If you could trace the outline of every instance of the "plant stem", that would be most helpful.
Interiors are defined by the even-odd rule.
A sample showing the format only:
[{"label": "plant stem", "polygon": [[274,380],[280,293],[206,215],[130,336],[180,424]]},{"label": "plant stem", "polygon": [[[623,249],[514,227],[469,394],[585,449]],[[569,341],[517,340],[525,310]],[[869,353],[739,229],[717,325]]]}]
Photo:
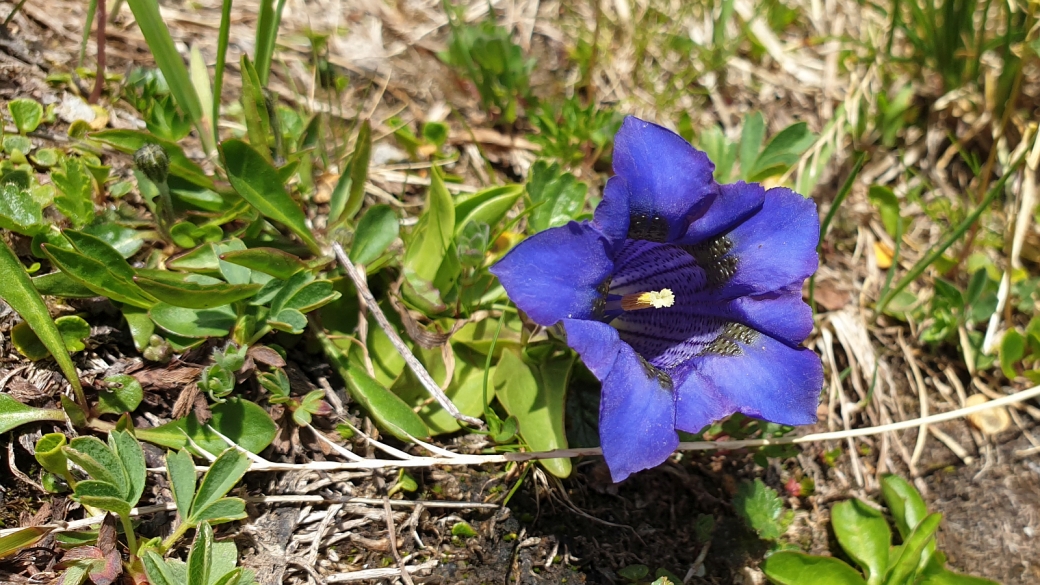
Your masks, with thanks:
[{"label": "plant stem", "polygon": [[97,103],[101,95],[105,80],[106,58],[105,52],[106,36],[106,5],[105,0],[97,0],[97,30],[96,34],[97,44],[97,73],[94,87],[88,99],[88,103],[93,104]]},{"label": "plant stem", "polygon": [[[120,513],[119,517],[122,524],[127,541],[129,551],[131,556],[137,556],[138,548],[135,534],[133,528],[132,522],[129,516],[125,516]],[[103,0],[99,0],[99,2],[103,2]]]},{"label": "plant stem", "polygon": [[159,554],[164,554],[174,546],[185,534],[193,526],[183,519],[182,518],[180,523],[177,527],[160,545]]}]

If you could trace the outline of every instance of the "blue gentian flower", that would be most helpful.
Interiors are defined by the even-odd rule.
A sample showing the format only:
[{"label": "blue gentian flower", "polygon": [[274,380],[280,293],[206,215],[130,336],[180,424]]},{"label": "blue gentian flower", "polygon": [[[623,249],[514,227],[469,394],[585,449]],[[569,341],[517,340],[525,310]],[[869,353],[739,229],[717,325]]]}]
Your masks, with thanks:
[{"label": "blue gentian flower", "polygon": [[790,190],[745,183],[722,185],[713,180],[714,165],[709,158],[670,130],[629,116],[615,137],[613,171],[591,222],[574,222],[538,233],[521,243],[491,269],[519,309],[538,325],[561,327],[570,345],[602,384],[599,423],[602,450],[614,482],[664,462],[679,444],[677,430],[693,433],[736,412],[786,425],[814,424],[823,378],[820,357],[800,345],[813,329],[811,310],[801,297],[802,282],[816,270],[819,223],[814,202]]}]

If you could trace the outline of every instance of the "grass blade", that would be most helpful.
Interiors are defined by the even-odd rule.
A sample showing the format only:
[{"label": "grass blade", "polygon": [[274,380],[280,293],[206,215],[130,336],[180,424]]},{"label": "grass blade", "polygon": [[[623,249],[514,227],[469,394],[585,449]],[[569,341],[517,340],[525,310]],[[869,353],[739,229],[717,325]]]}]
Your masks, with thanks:
[{"label": "grass blade", "polygon": [[937,245],[930,250],[919,260],[914,265],[903,278],[880,299],[876,307],[876,314],[881,314],[889,302],[915,280],[971,227],[988,207],[1002,192],[1007,181],[1012,177],[1014,169],[1020,165],[1025,155],[1023,152],[1009,167],[1007,171],[989,191],[983,201]]},{"label": "grass blade", "polygon": [[266,87],[268,80],[276,40],[282,14],[286,0],[277,0],[277,7],[273,6],[276,0],[261,0],[261,6],[257,26],[254,61],[261,87]]},{"label": "grass blade", "polygon": [[187,67],[177,50],[160,13],[157,0],[127,0],[136,21],[155,59],[156,63],[163,74],[178,105],[189,118],[199,132],[200,136],[204,135],[200,123],[202,119],[202,110],[199,98],[193,87]]},{"label": "grass blade", "polygon": [[[859,154],[849,175],[836,196],[826,215],[821,223],[819,243],[817,249],[818,253],[822,252],[822,247],[824,239],[829,231],[829,227],[838,210],[841,206],[848,195],[866,160],[866,153],[864,152]],[[814,294],[815,288],[815,272],[809,281],[809,305],[815,310]]]},{"label": "grass blade", "polygon": [[5,242],[0,241],[0,282],[5,283],[0,289],[0,298],[21,316],[53,356],[74,390],[78,404],[85,407],[86,402],[76,368],[71,359],[60,332],[51,317],[46,305],[34,286],[23,266]]},{"label": "grass blade", "polygon": [[217,52],[213,88],[212,117],[215,144],[219,142],[219,124],[224,72],[225,71],[227,50],[229,42],[229,37],[232,0],[223,0],[222,5],[221,21],[219,26]]}]

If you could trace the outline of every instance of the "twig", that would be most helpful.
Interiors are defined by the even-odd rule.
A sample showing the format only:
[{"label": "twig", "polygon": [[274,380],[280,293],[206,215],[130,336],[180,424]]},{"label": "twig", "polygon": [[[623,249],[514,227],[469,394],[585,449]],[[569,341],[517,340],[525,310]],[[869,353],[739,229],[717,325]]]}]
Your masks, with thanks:
[{"label": "twig", "polygon": [[353,282],[357,290],[364,300],[368,309],[406,363],[426,389],[448,413],[456,419],[470,425],[483,429],[483,424],[479,419],[462,414],[444,393],[425,368],[414,355],[401,338],[393,326],[388,320],[368,288],[364,275],[353,264],[348,258],[340,244],[336,242],[331,245],[339,262]]},{"label": "twig", "polygon": [[389,498],[384,496],[383,501],[383,507],[385,512],[388,530],[388,540],[390,550],[401,572],[402,579],[406,585],[414,585],[406,566],[398,550],[396,542],[397,538],[395,524]]},{"label": "twig", "polygon": [[[378,569],[370,569],[345,573],[341,573],[330,575],[325,578],[325,583],[339,583],[383,579],[401,576],[401,571],[396,568],[382,568]],[[432,569],[437,566],[438,560],[432,560],[419,565],[405,567],[408,573],[414,573]]]}]

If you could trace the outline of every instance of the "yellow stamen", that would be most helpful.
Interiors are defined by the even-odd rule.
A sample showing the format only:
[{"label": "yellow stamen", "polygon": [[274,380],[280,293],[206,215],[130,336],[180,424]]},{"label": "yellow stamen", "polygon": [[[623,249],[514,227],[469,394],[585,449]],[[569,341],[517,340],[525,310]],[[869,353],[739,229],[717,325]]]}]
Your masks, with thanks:
[{"label": "yellow stamen", "polygon": [[673,292],[669,288],[665,288],[659,291],[654,291],[624,295],[621,300],[621,308],[626,311],[632,311],[650,308],[665,308],[673,306],[675,299]]}]

